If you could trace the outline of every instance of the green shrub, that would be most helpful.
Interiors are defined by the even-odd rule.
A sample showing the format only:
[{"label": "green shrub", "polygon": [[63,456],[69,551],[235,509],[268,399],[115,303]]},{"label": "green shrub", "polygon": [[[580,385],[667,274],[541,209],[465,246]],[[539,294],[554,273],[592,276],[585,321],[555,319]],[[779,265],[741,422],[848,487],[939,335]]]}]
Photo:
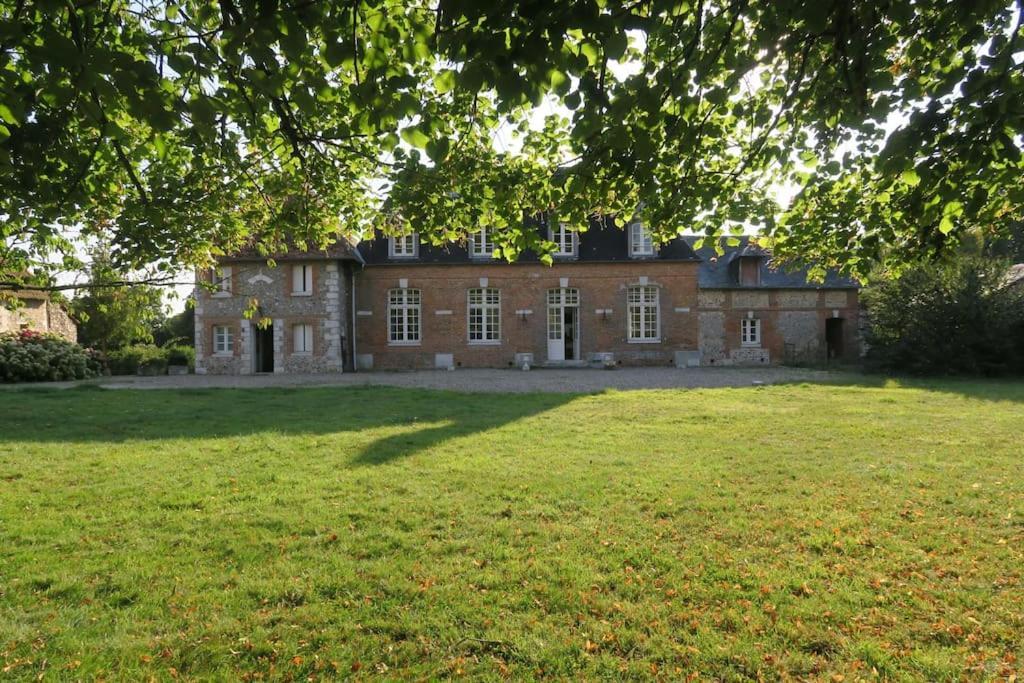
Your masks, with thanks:
[{"label": "green shrub", "polygon": [[16,333],[0,334],[0,382],[61,381],[92,378],[104,374],[105,368],[102,356],[93,350],[84,348],[55,335],[45,334],[30,330],[26,330]]},{"label": "green shrub", "polygon": [[167,363],[170,365],[194,367],[195,353],[194,348],[186,346],[176,346],[165,347]]},{"label": "green shrub", "polygon": [[919,374],[955,374],[996,375],[1024,373],[1024,345],[1020,341],[1024,326],[1024,294],[1019,287],[1006,287],[1007,264],[986,259],[965,259],[955,263],[922,265],[896,279],[884,280],[873,284],[864,291],[863,299],[867,307],[870,324],[867,340],[869,345],[868,362],[878,369]]},{"label": "green shrub", "polygon": [[109,353],[107,359],[111,374],[116,375],[133,375],[138,374],[140,367],[152,367],[156,364],[162,363],[166,368],[166,355],[165,350],[155,346],[139,344],[123,348]]}]

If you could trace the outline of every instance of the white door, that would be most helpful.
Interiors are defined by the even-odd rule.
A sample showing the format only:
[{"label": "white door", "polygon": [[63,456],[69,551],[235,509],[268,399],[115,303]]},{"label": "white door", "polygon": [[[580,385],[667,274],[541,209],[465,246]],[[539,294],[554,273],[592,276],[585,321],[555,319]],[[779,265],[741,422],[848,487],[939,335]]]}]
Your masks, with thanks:
[{"label": "white door", "polygon": [[[565,309],[578,307],[579,295],[576,289],[561,288],[547,291],[547,355],[549,361],[566,361],[566,346]],[[574,345],[578,338],[578,333],[573,330],[573,339]]]}]

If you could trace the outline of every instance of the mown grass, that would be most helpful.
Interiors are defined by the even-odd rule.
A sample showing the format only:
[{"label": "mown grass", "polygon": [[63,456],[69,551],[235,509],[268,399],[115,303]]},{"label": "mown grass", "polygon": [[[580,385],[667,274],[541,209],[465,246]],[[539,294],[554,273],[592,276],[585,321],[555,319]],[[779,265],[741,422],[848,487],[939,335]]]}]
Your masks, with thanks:
[{"label": "mown grass", "polygon": [[133,391],[0,391],[0,676],[16,679],[271,678],[381,677],[648,678],[961,679],[1006,677],[1024,667],[1024,441],[1024,387],[1020,383],[809,385],[687,391],[612,392],[593,396],[460,394],[392,389]]}]

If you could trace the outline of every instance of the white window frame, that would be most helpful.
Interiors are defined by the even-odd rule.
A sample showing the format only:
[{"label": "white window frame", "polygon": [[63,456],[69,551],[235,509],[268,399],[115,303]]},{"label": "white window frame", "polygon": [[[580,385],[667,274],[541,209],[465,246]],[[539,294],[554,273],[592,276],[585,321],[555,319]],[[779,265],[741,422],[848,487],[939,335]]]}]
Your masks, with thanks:
[{"label": "white window frame", "polygon": [[[470,345],[493,345],[501,343],[501,301],[500,290],[495,288],[472,288],[467,291],[467,340]],[[474,322],[478,323],[479,331],[474,332]]]},{"label": "white window frame", "polygon": [[386,324],[388,325],[388,344],[392,346],[420,346],[422,338],[422,303],[421,290],[415,289],[400,288],[388,290],[388,312]]},{"label": "white window frame", "polygon": [[313,292],[313,270],[314,266],[311,264],[294,264],[292,267],[292,296],[312,296]]},{"label": "white window frame", "polygon": [[469,254],[472,259],[488,259],[493,258],[494,250],[494,245],[490,228],[485,227],[469,236]]},{"label": "white window frame", "polygon": [[229,297],[232,293],[232,277],[233,271],[231,266],[220,266],[213,269],[213,283],[215,287],[214,297]]},{"label": "white window frame", "polygon": [[214,325],[212,328],[213,355],[218,356],[226,356],[233,355],[234,349],[234,331],[230,325]]},{"label": "white window frame", "polygon": [[419,243],[418,233],[414,232],[406,235],[393,236],[389,238],[389,258],[401,259],[412,258],[417,258]]},{"label": "white window frame", "polygon": [[292,326],[292,354],[308,356],[313,354],[314,343],[313,330],[313,325],[309,323],[297,323]]},{"label": "white window frame", "polygon": [[[627,290],[627,303],[626,310],[627,338],[629,343],[660,343],[660,288],[653,285],[632,285]],[[635,313],[637,317],[637,328],[633,326]],[[653,310],[653,322],[649,317]]]},{"label": "white window frame", "polygon": [[761,319],[757,318],[742,318],[741,323],[740,333],[741,346],[746,347],[760,347],[761,343],[761,334],[762,330]]},{"label": "white window frame", "polygon": [[557,245],[557,249],[552,255],[557,258],[576,258],[578,253],[578,235],[565,223],[558,223],[548,229],[549,241],[553,242]]},{"label": "white window frame", "polygon": [[651,234],[641,222],[635,222],[630,224],[629,229],[629,254],[631,258],[643,258],[655,255],[655,249]]}]

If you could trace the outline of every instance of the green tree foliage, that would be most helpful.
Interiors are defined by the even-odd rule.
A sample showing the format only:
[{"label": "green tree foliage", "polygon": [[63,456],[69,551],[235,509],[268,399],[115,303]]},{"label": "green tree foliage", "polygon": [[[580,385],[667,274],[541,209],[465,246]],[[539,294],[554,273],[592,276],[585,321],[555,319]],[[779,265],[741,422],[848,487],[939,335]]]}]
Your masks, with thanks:
[{"label": "green tree foliage", "polygon": [[158,326],[153,330],[153,342],[162,347],[168,344],[177,344],[188,346],[194,346],[195,318],[195,310],[189,301],[181,312],[169,316],[162,320]]},{"label": "green tree foliage", "polygon": [[[113,0],[91,3],[0,0],[0,282],[24,285],[29,271],[43,283],[48,270],[75,266],[74,226],[87,225],[110,241],[117,264],[130,269],[153,263],[166,277],[180,264],[205,264],[216,254],[248,242],[274,249],[285,235],[317,244],[374,226],[400,232],[414,227],[430,240],[460,239],[483,223],[496,228],[500,254],[511,259],[524,248],[551,248],[518,229],[523,213],[545,209],[580,227],[592,211],[641,216],[662,240],[685,228],[714,233],[755,223],[776,239],[776,252],[864,273],[882,253],[895,264],[944,251],[968,228],[995,230],[1022,214],[1024,187],[1020,139],[1024,129],[1021,0],[954,2],[779,0],[583,0],[567,2],[448,0],[198,1]],[[789,208],[774,200],[779,185],[799,190]],[[509,150],[493,143],[506,137],[518,140]],[[536,105],[556,104],[541,118]]]},{"label": "green tree foliage", "polygon": [[92,262],[89,268],[89,281],[83,295],[72,302],[73,310],[78,322],[78,336],[81,344],[106,351],[138,342],[153,342],[153,330],[163,323],[164,317],[161,292],[159,288],[151,285],[123,285],[124,277],[114,266],[106,247],[101,246],[92,250]]},{"label": "green tree foliage", "polygon": [[863,292],[870,319],[868,360],[882,369],[920,374],[980,374],[993,375],[1024,372],[1024,288],[1006,286],[1007,266],[1006,262],[968,257],[949,263],[918,266],[893,279],[879,278]]}]

